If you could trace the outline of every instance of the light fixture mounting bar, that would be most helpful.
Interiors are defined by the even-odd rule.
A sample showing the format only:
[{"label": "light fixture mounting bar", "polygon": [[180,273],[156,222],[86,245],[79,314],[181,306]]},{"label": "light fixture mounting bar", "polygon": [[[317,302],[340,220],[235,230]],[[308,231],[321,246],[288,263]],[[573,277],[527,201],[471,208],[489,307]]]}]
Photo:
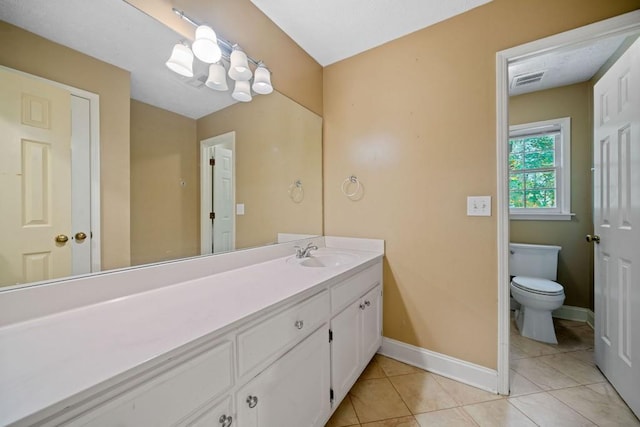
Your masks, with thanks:
[{"label": "light fixture mounting bar", "polygon": [[[223,53],[223,57],[227,60],[229,60],[231,52],[233,51],[235,44],[223,38],[218,35],[217,38],[218,42],[221,46]],[[185,12],[174,7],[172,9],[174,13],[184,20],[190,24],[195,27],[202,25],[184,13]],[[247,58],[249,62],[256,66],[257,66],[263,61],[253,59],[253,58],[247,55]]]}]

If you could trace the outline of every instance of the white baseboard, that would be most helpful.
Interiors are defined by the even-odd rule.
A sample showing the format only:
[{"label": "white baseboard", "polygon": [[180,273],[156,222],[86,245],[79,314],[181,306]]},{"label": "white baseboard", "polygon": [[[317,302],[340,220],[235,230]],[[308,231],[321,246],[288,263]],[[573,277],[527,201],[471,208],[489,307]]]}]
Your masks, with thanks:
[{"label": "white baseboard", "polygon": [[588,322],[590,312],[593,326],[593,311],[586,308],[571,306],[564,305],[558,309],[553,311],[552,314],[553,317],[568,320],[583,322]]},{"label": "white baseboard", "polygon": [[497,385],[498,378],[497,371],[459,359],[384,337],[381,348],[378,353],[408,364],[443,376],[493,393],[497,393]]},{"label": "white baseboard", "polygon": [[586,323],[593,329],[595,329],[595,318],[594,313],[592,310],[588,310],[587,313],[587,318]]}]

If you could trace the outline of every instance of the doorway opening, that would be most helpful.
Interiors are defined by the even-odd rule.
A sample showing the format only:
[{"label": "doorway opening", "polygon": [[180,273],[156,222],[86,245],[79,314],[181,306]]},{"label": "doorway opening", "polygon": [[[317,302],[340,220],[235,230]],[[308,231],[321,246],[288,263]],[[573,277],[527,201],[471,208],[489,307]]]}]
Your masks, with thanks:
[{"label": "doorway opening", "polygon": [[[509,91],[513,76],[509,74],[509,66],[556,51],[565,51],[582,47],[592,43],[616,37],[628,38],[640,32],[640,12],[636,11],[627,14],[512,48],[496,53],[496,64],[497,170],[497,180],[498,266],[498,393],[509,394],[509,358],[510,304],[509,249],[510,235],[509,186]],[[592,221],[591,217],[582,220]],[[589,138],[593,137],[591,132]]]},{"label": "doorway opening", "polygon": [[206,139],[200,142],[201,190],[201,222],[201,254],[227,252],[235,249],[236,224],[235,215],[235,193],[236,189],[235,168],[235,131]]}]

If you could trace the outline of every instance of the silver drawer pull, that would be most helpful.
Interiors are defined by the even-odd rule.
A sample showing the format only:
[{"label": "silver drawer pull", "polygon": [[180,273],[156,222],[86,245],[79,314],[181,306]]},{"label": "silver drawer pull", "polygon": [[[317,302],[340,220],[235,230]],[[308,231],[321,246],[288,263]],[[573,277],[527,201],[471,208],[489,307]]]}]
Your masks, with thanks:
[{"label": "silver drawer pull", "polygon": [[365,300],[365,304],[367,307],[371,305],[370,301],[369,300]]},{"label": "silver drawer pull", "polygon": [[294,325],[297,329],[302,329],[304,325],[303,321],[301,320],[297,320]]},{"label": "silver drawer pull", "polygon": [[232,424],[233,417],[225,415],[221,415],[220,419],[219,417],[219,422],[222,426],[223,427],[230,427]]},{"label": "silver drawer pull", "polygon": [[365,304],[360,304],[359,307],[361,310],[365,310],[366,307]]},{"label": "silver drawer pull", "polygon": [[257,405],[258,401],[258,397],[256,396],[251,396],[251,395],[247,397],[246,402],[248,404],[249,408],[253,408]]}]

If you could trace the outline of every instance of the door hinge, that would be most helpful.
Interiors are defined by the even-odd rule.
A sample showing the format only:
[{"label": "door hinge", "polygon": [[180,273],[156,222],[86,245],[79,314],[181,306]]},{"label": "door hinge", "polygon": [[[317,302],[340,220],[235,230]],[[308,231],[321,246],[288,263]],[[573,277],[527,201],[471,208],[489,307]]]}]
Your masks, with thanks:
[{"label": "door hinge", "polygon": [[212,220],[216,219],[215,218],[215,212],[210,212],[209,217]]},{"label": "door hinge", "polygon": [[211,158],[209,162],[210,166],[215,166],[215,158]]},{"label": "door hinge", "polygon": [[334,399],[334,392],[332,388],[330,390],[330,402],[333,403]]},{"label": "door hinge", "polygon": [[331,329],[329,329],[329,342],[331,343],[333,340],[333,333]]}]

